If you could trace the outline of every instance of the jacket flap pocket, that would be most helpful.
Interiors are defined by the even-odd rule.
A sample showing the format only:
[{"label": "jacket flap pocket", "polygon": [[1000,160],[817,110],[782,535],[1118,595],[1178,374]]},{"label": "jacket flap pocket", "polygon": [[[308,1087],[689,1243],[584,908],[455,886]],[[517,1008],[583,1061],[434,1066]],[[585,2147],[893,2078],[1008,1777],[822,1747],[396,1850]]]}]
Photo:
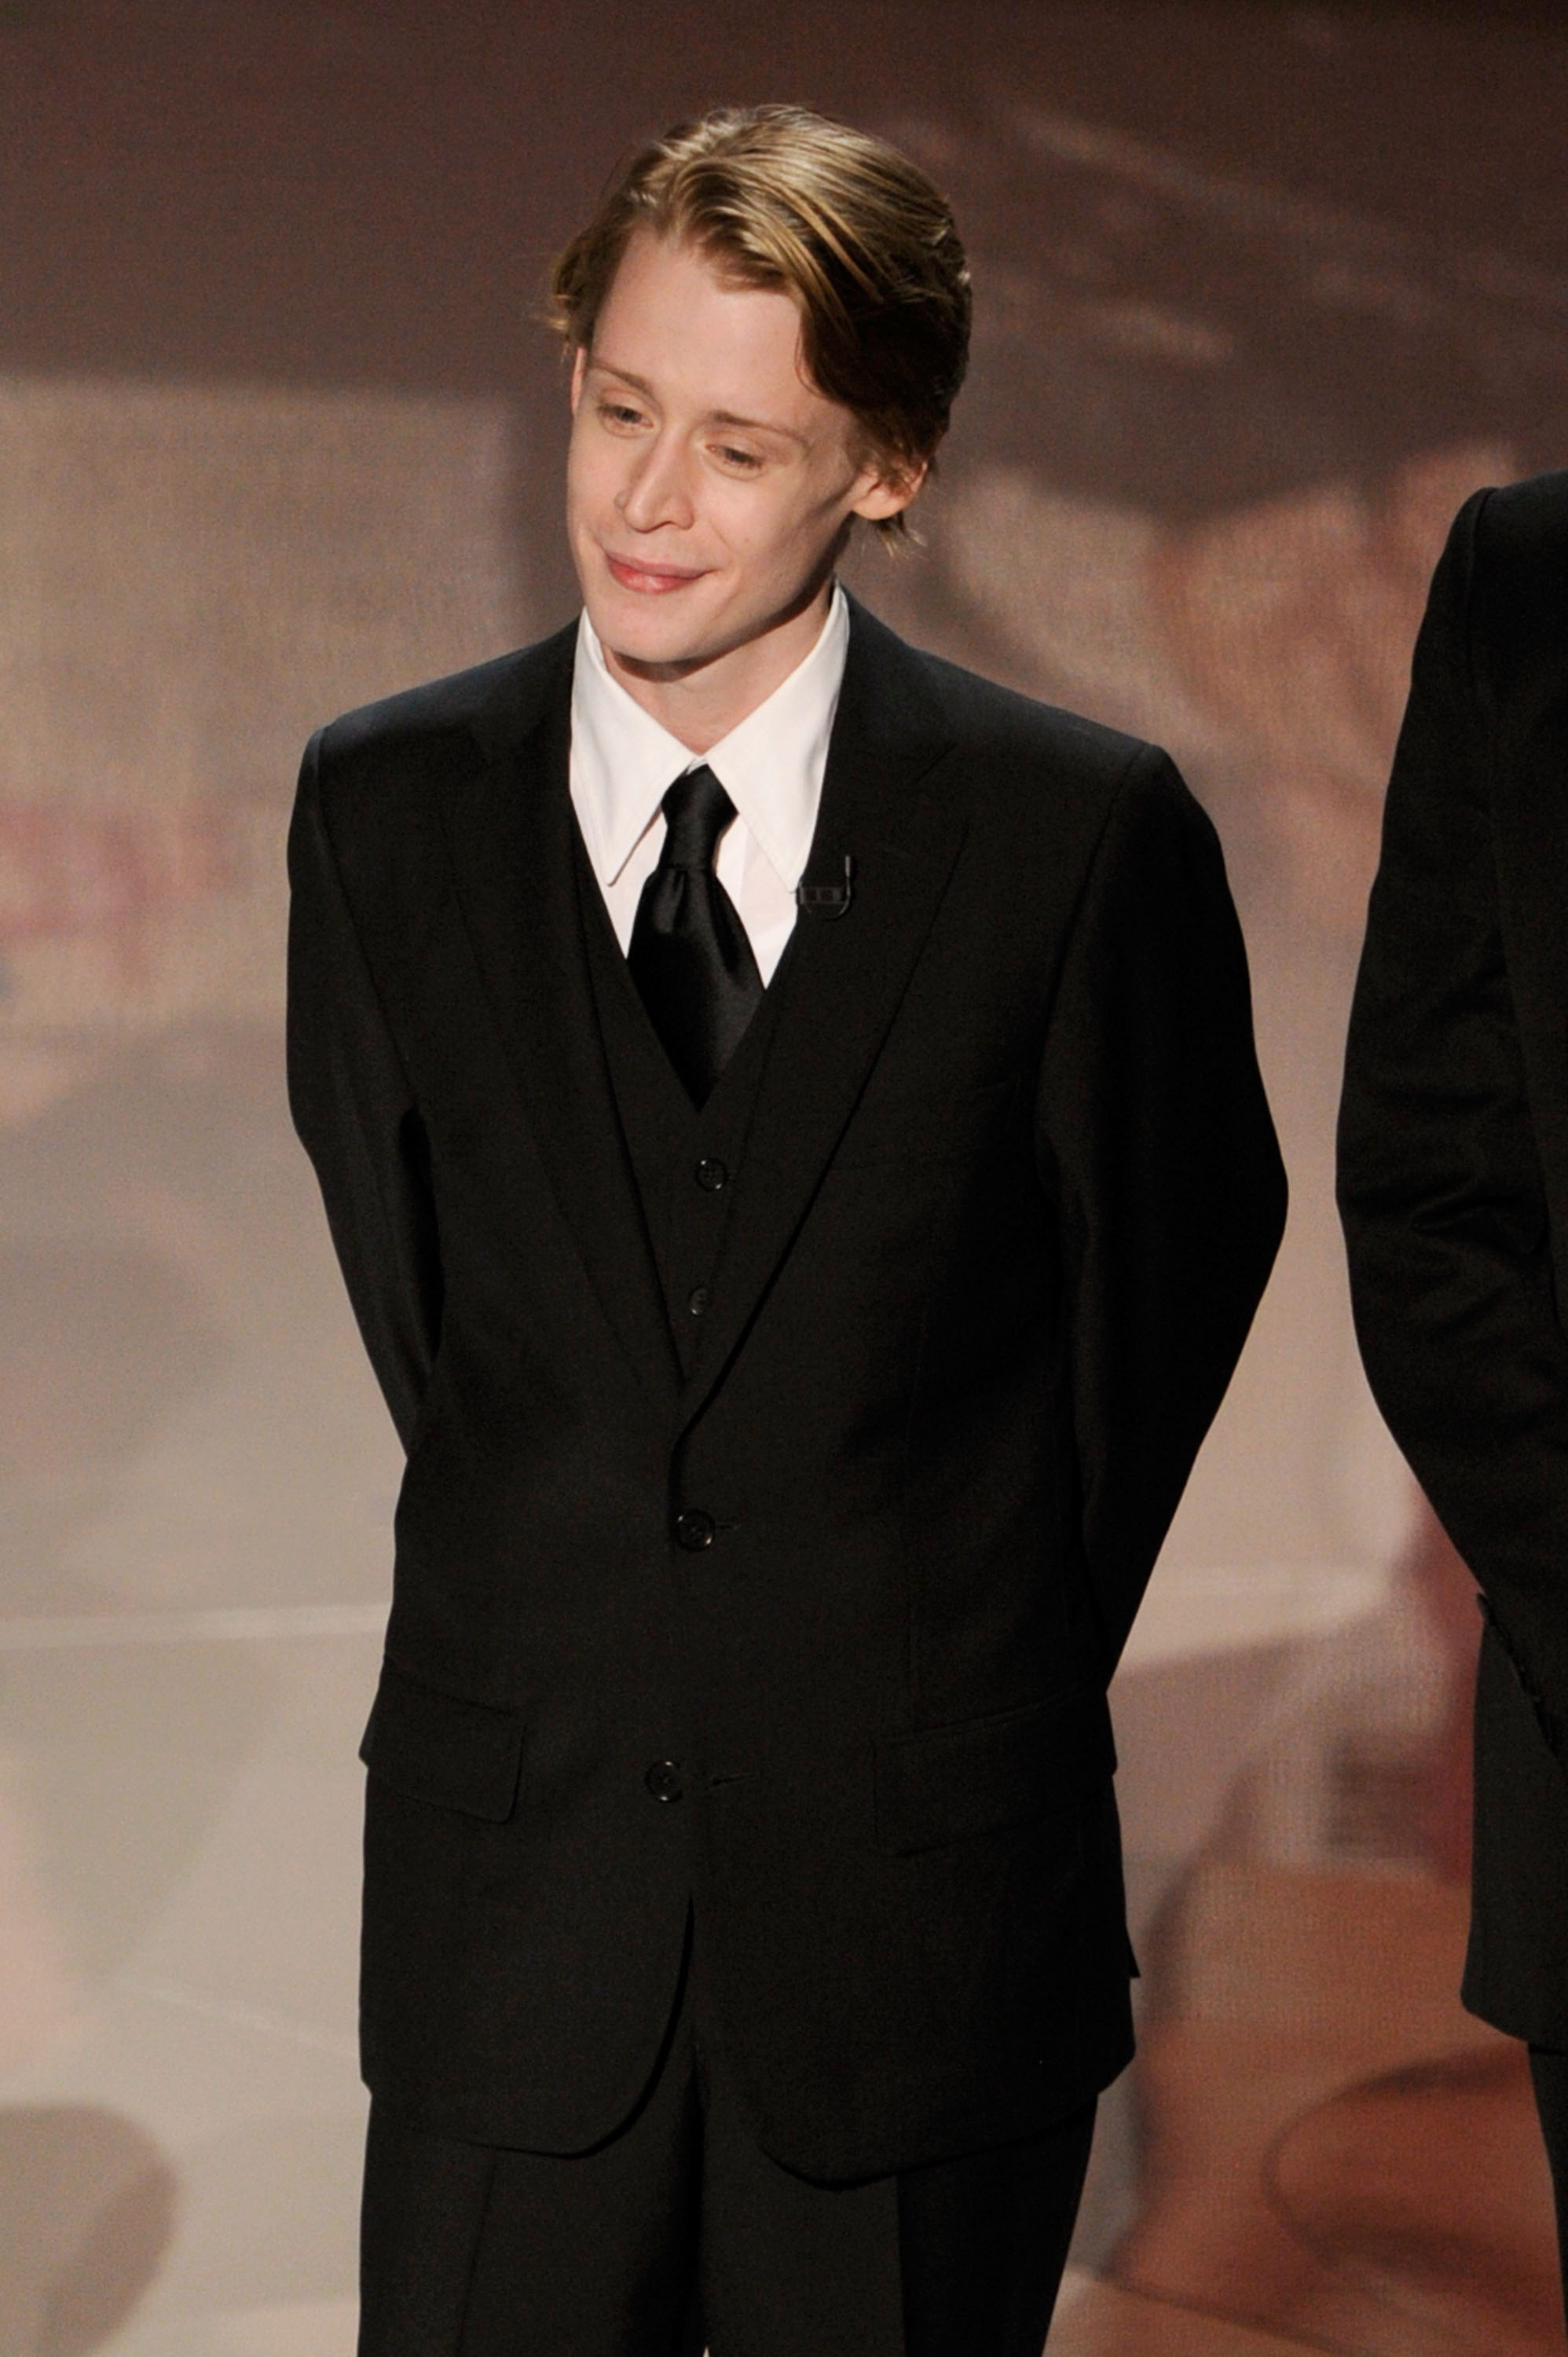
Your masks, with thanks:
[{"label": "jacket flap pocket", "polygon": [[517,1794],[523,1738],[522,1719],[518,1713],[465,1700],[425,1685],[388,1661],[383,1663],[381,1682],[359,1754],[371,1774],[402,1795],[496,1823],[505,1822],[512,1813]]},{"label": "jacket flap pocket", "polygon": [[1109,1710],[1102,1691],[1090,1685],[1071,1688],[1024,1709],[884,1741],[877,1746],[875,1809],[878,1843],[897,1854],[914,1852],[1060,1810],[1108,1781],[1117,1766]]}]

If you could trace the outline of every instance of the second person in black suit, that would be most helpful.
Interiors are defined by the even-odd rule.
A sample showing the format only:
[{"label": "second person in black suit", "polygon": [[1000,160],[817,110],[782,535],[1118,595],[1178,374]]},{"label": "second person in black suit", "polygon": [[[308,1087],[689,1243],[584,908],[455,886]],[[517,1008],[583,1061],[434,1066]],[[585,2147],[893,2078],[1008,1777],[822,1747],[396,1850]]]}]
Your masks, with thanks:
[{"label": "second person in black suit", "polygon": [[1563,1306],[1568,1301],[1568,473],[1477,494],[1459,513],[1433,584],[1388,797],[1382,846],[1352,1017],[1340,1126],[1340,1189],[1359,1336],[1370,1383],[1390,1426],[1480,1588],[1485,1624],[1476,1695],[1474,1907],[1463,1996],[1477,2014],[1528,2042],[1563,2228],[1568,2230],[1568,1340]]}]

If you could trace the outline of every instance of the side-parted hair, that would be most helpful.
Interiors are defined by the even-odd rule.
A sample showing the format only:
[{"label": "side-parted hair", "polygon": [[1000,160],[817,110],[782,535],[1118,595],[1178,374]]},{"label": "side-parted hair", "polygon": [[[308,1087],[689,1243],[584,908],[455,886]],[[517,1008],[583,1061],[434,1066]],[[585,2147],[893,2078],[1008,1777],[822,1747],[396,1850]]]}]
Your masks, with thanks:
[{"label": "side-parted hair", "polygon": [[[933,460],[966,371],[971,321],[970,274],[950,209],[923,171],[888,143],[793,105],[715,110],[641,147],[610,182],[592,220],[562,253],[553,268],[548,315],[569,351],[591,348],[596,322],[628,243],[639,229],[693,246],[739,285],[787,292],[799,305],[804,368],[817,390],[852,413],[868,452],[895,481]],[[876,526],[891,539],[907,531],[903,512]]]}]

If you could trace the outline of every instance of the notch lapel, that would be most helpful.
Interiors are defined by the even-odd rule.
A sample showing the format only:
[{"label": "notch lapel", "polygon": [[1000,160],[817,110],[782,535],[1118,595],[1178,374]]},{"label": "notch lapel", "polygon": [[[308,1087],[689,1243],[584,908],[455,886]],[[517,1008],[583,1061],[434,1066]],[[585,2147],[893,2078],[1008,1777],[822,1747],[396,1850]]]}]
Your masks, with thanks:
[{"label": "notch lapel", "polygon": [[817,1191],[826,1168],[875,1061],[947,887],[966,825],[950,759],[955,748],[920,663],[896,636],[853,600],[851,638],[806,879],[816,887],[842,882],[846,856],[854,861],[854,899],[842,917],[802,909],[775,981],[780,998],[746,1144],[745,1164],[712,1286],[713,1306],[680,1406],[682,1429],[698,1415],[743,1339]]},{"label": "notch lapel", "polygon": [[453,794],[446,813],[448,850],[465,926],[528,1123],[598,1307],[652,1403],[667,1411],[675,1399],[679,1368],[599,1032],[579,909],[575,863],[575,820],[569,794],[570,701],[575,631],[557,640],[559,670],[548,682],[542,712],[510,746],[489,749],[483,766]]}]

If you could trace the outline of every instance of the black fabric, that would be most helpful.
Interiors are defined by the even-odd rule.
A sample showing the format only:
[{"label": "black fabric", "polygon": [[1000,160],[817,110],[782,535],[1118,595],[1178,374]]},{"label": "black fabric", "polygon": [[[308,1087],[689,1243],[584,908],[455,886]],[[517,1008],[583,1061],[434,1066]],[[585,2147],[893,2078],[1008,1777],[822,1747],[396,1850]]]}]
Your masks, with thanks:
[{"label": "black fabric", "polygon": [[628,968],[674,1070],[695,1105],[704,1104],[747,1028],[764,990],[746,931],[713,866],[719,839],[735,814],[734,803],[706,764],[687,771],[670,787],[661,802],[667,828],[659,860],[640,896],[628,953]]},{"label": "black fabric", "polygon": [[618,1121],[636,1185],[682,1373],[693,1372],[731,1206],[742,1179],[752,1113],[765,1065],[776,1001],[768,993],[706,1103],[695,1110],[662,1048],[619,948],[586,853],[578,846],[578,892],[593,996]]},{"label": "black fabric", "polygon": [[1024,2143],[900,2174],[897,2184],[906,2357],[1036,2357],[1046,2342],[1075,2223],[1090,2153],[1097,2106],[1093,2100],[1044,2134]]},{"label": "black fabric", "polygon": [[1434,580],[1389,792],[1381,855],[1354,1004],[1340,1122],[1340,1189],[1359,1336],[1370,1383],[1390,1426],[1485,1595],[1488,1619],[1476,1695],[1476,1857],[1465,2002],[1496,2025],[1543,2046],[1568,2050],[1568,1347],[1561,1308],[1568,1294],[1568,474],[1477,495],[1459,514]]},{"label": "black fabric", "polygon": [[[1132,2047],[1123,1906],[1104,1689],[1196,1451],[1227,1383],[1279,1239],[1283,1180],[1253,1057],[1245,961],[1214,832],[1162,754],[915,653],[855,606],[807,883],[855,875],[846,915],[800,918],[761,1008],[703,1115],[736,1133],[671,1180],[667,1294],[618,1116],[575,880],[568,761],[573,634],[336,722],[308,748],[292,838],[290,1085],[367,1345],[407,1448],[386,1659],[400,1696],[373,1731],[367,1802],[361,2042],[367,2080],[390,2117],[457,2140],[567,2155],[601,2144],[638,2104],[669,2022],[691,1902],[705,1932],[706,2007],[766,2153],[821,2179],[883,2176],[1036,2134],[1109,2083]],[[708,1302],[678,1348],[669,1307],[686,1266],[707,1272]]]},{"label": "black fabric", "polygon": [[706,2340],[694,2296],[700,2182],[694,2163],[700,2142],[694,2083],[687,2072],[663,2073],[634,2123],[590,2156],[563,2158],[472,2146],[406,2126],[373,2103],[368,2129],[361,2232],[360,2357],[701,2357]]},{"label": "black fabric", "polygon": [[406,2127],[374,2104],[368,2135],[360,2357],[698,2357],[705,2346],[714,2357],[1036,2357],[1044,2344],[1079,2203],[1092,2136],[1094,2103],[1026,2142],[883,2179],[824,2186],[786,2171],[763,2153],[720,2053],[703,2046],[689,2007],[681,2008],[665,2063],[636,2116],[607,2145],[570,2159],[478,2147]]},{"label": "black fabric", "polygon": [[[586,853],[579,847],[577,864],[578,899],[595,1006],[617,1119],[628,1158],[672,1330],[680,1337],[672,1287],[671,1215],[675,1173],[698,1160],[693,1143],[699,1115],[655,1031],[616,937]],[[728,1206],[720,1189],[706,1204],[714,1217],[713,1256],[716,1256],[719,1225]]]},{"label": "black fabric", "polygon": [[1532,2046],[1530,2051],[1530,2075],[1553,2187],[1561,2273],[1568,2287],[1568,2052]]},{"label": "black fabric", "polygon": [[429,2136],[403,2126],[372,2102],[368,2130],[360,2220],[360,2294],[358,2345],[362,2357],[435,2357],[460,2347],[499,2154],[491,2148]]}]

